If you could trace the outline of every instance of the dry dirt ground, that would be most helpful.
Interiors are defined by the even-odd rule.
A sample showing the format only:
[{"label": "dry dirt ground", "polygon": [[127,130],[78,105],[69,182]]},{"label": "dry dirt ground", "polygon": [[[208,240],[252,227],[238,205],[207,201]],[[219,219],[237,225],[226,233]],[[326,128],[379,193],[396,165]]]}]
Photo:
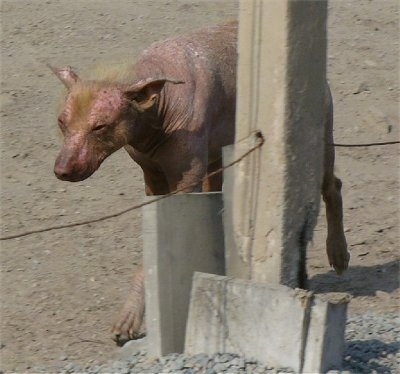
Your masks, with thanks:
[{"label": "dry dirt ground", "polygon": [[[60,143],[55,116],[61,85],[44,64],[70,65],[83,72],[99,62],[131,60],[150,42],[197,27],[237,17],[237,3],[230,1],[180,1],[106,0],[87,1],[69,0],[3,0],[1,4],[1,104],[1,197],[2,235],[100,216],[143,201],[143,184],[140,170],[122,150],[110,157],[93,177],[80,183],[61,182],[54,177],[52,168]],[[38,365],[54,372],[68,360],[83,364],[91,359],[105,361],[119,352],[108,333],[115,314],[123,301],[134,268],[141,256],[141,213],[136,211],[108,221],[74,228],[48,232],[1,242],[1,370],[28,372]],[[367,148],[337,148],[337,173],[343,180],[345,226],[352,257],[350,268],[344,276],[338,277],[329,268],[324,250],[325,230],[323,211],[309,253],[309,271],[311,287],[320,292],[331,290],[347,291],[355,296],[349,314],[358,313],[395,311],[399,305],[398,249],[399,231],[399,147],[392,145]],[[329,8],[329,77],[335,101],[335,138],[340,144],[399,140],[399,3],[395,0],[372,0],[332,1]]]}]

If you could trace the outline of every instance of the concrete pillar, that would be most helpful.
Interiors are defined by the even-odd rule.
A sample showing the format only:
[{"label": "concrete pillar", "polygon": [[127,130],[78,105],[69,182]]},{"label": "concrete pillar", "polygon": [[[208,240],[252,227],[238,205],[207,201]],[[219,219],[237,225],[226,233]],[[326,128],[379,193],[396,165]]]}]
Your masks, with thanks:
[{"label": "concrete pillar", "polygon": [[174,352],[183,352],[186,324],[192,281],[193,271],[200,271],[218,274],[224,274],[224,244],[222,220],[222,200],[221,193],[205,193],[203,194],[189,194],[173,196],[143,207],[143,243],[146,296],[146,312],[147,342],[149,354],[158,357]]},{"label": "concrete pillar", "polygon": [[261,130],[265,138],[264,147],[242,161],[235,169],[233,178],[225,177],[224,193],[231,188],[231,195],[227,197],[226,211],[232,213],[224,216],[227,243],[232,243],[227,249],[227,275],[274,283],[280,283],[293,287],[303,286],[305,275],[305,250],[307,242],[311,237],[319,209],[323,164],[323,107],[325,86],[326,44],[326,28],[327,6],[326,1],[290,0],[242,0],[240,4],[239,51],[236,140],[232,158],[237,158],[254,144],[254,130]]}]

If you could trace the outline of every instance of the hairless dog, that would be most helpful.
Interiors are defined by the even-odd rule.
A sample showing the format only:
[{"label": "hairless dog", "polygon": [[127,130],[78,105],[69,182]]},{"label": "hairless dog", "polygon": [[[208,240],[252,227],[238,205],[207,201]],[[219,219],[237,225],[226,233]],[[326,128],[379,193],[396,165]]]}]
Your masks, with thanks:
[{"label": "hairless dog", "polygon": [[[106,71],[94,80],[83,80],[70,68],[51,68],[66,87],[66,96],[58,117],[58,124],[64,136],[64,143],[55,163],[54,172],[59,179],[72,182],[84,180],[97,170],[104,159],[120,148],[124,148],[143,170],[146,195],[162,195],[181,188],[183,192],[220,191],[222,186],[222,174],[215,175],[201,182],[206,175],[222,166],[222,147],[234,143],[235,132],[237,41],[237,21],[226,24],[205,28],[186,35],[155,43],[141,53],[135,64],[122,68],[117,72]],[[321,188],[326,207],[326,213],[328,225],[327,250],[329,261],[338,274],[348,267],[349,256],[343,229],[341,182],[334,174],[333,115],[331,94],[327,85],[325,105],[325,135],[324,176]],[[114,339],[120,344],[145,334],[144,317],[145,308],[144,299],[143,267],[138,269],[134,277],[130,294],[113,328]]]}]

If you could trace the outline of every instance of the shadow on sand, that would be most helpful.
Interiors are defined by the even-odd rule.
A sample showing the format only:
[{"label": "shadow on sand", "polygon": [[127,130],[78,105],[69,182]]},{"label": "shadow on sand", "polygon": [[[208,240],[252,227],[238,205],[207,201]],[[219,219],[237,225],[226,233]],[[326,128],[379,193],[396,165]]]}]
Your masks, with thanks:
[{"label": "shadow on sand", "polygon": [[308,280],[308,288],[316,293],[335,292],[346,292],[354,296],[374,296],[376,291],[383,291],[389,293],[399,288],[399,261],[392,261],[387,263],[373,266],[358,266],[350,267],[343,275],[339,276],[333,271],[316,275]]}]

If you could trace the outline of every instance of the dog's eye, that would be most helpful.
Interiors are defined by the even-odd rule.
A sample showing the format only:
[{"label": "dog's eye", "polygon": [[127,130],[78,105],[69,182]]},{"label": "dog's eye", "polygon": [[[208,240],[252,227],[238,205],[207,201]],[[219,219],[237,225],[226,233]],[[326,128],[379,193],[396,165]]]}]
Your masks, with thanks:
[{"label": "dog's eye", "polygon": [[99,124],[95,126],[92,130],[92,131],[96,132],[100,132],[107,128],[107,125],[105,124]]},{"label": "dog's eye", "polygon": [[60,118],[58,118],[58,125],[61,130],[65,130],[66,125],[65,124],[64,120]]}]

